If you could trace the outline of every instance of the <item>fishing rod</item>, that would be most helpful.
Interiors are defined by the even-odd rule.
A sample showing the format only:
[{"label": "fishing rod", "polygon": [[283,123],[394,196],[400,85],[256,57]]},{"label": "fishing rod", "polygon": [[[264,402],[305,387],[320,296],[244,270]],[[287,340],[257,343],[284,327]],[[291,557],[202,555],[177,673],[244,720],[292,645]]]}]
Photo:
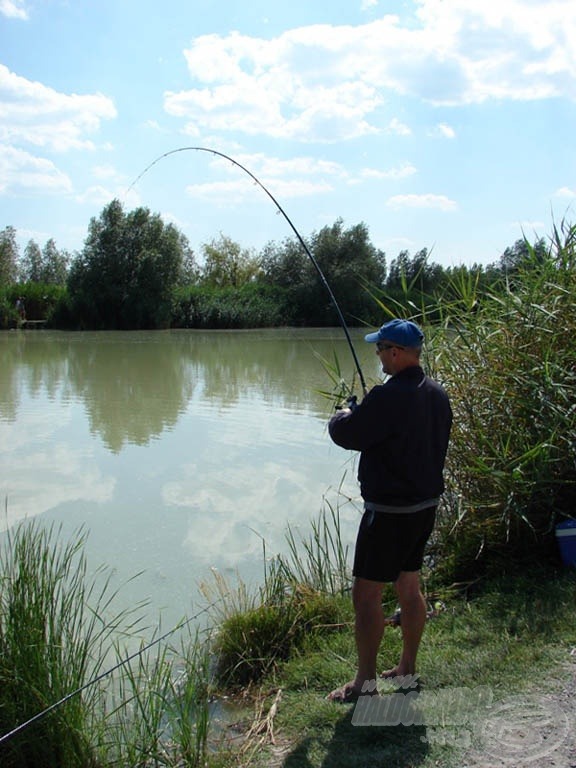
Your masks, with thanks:
[{"label": "fishing rod", "polygon": [[110,668],[98,674],[88,681],[37,713],[26,721],[21,723],[8,732],[0,736],[0,746],[17,735],[56,710],[73,698],[79,695],[92,686],[98,683],[135,659],[144,655],[144,653],[165,640],[174,633],[190,624],[212,609],[229,595],[224,594],[202,609],[193,616],[183,620],[159,637],[145,645],[138,650],[124,657]]},{"label": "fishing rod", "polygon": [[283,208],[266,186],[248,169],[238,161],[223,152],[210,148],[199,146],[187,146],[168,151],[157,158],[145,168],[128,188],[127,194],[151,168],[166,157],[182,152],[191,151],[207,152],[213,155],[223,158],[242,170],[261,188],[272,201],[278,210],[292,229],[304,251],[312,263],[334,306],[351,352],[364,394],[368,391],[363,373],[346,323],[342,312],[331,288],[317,261],[307,246],[304,240]]}]

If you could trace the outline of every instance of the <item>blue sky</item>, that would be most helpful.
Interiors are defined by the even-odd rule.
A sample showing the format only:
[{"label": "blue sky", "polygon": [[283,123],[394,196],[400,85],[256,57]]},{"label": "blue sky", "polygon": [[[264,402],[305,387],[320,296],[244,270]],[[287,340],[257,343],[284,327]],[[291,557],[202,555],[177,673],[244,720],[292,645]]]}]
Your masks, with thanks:
[{"label": "blue sky", "polygon": [[293,235],[266,195],[239,168],[207,152],[187,151],[170,155],[153,166],[131,189],[132,183],[157,157],[182,147],[201,146],[218,150],[243,164],[271,191],[304,238],[341,217],[346,227],[365,221],[373,243],[392,259],[402,250],[432,249],[431,259],[445,266],[495,262],[507,246],[526,234],[530,240],[550,234],[553,222],[572,218],[576,188],[576,4],[571,0],[313,0],[282,2],[211,0],[0,0],[0,227],[15,226],[22,248],[31,237],[41,245],[52,236],[58,247],[74,251],[82,247],[89,221],[115,196],[130,210],[142,204],[180,227],[195,250],[221,233],[252,249]]}]

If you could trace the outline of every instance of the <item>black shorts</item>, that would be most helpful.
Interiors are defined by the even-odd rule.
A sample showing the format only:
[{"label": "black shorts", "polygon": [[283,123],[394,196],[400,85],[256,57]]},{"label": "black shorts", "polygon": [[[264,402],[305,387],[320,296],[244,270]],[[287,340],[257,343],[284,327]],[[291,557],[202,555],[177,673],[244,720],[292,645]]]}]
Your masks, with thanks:
[{"label": "black shorts", "polygon": [[422,566],[425,547],[434,527],[436,512],[436,506],[416,512],[408,513],[393,513],[365,511],[361,521],[357,537],[353,567],[353,576],[379,582],[395,582],[401,571],[419,571]]}]

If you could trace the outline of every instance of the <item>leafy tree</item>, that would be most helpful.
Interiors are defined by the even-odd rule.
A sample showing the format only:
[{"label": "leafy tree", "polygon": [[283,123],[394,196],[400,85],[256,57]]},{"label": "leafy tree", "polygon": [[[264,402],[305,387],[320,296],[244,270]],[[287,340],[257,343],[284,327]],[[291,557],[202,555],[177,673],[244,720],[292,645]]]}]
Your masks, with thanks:
[{"label": "leafy tree", "polygon": [[261,253],[260,260],[262,272],[261,277],[265,282],[278,287],[289,289],[294,289],[307,284],[311,275],[309,259],[299,242],[294,239],[287,238],[282,243],[278,244],[272,241],[266,244]]},{"label": "leafy tree", "polygon": [[99,218],[91,219],[84,247],[72,265],[68,283],[73,314],[81,326],[105,329],[130,329],[166,327],[170,321],[173,289],[182,279],[183,256],[187,245],[186,238],[171,224],[165,225],[160,216],[143,207],[126,214],[119,200],[114,200],[102,210]]},{"label": "leafy tree", "polygon": [[38,244],[32,238],[27,244],[24,251],[24,255],[21,261],[20,268],[21,277],[24,282],[33,282],[38,283],[42,281],[42,252]]},{"label": "leafy tree", "polygon": [[[364,222],[345,229],[341,217],[331,226],[327,226],[311,235],[309,249],[319,266],[345,318],[349,320],[361,319],[370,322],[375,308],[366,286],[381,286],[386,273],[385,254],[371,244],[367,227]],[[300,243],[293,239],[287,240],[279,247],[268,243],[262,254],[263,279],[269,283],[286,288],[294,315],[295,322],[313,325],[338,325],[339,319],[328,292],[312,262],[305,253]]]},{"label": "leafy tree", "polygon": [[19,249],[16,239],[16,229],[11,226],[7,226],[0,233],[0,285],[9,285],[17,281],[18,274]]},{"label": "leafy tree", "polygon": [[391,262],[386,282],[386,288],[391,291],[408,288],[423,293],[431,294],[443,280],[445,276],[443,268],[434,262],[429,262],[429,253],[427,248],[423,248],[411,257],[408,251],[404,250]]},{"label": "leafy tree", "polygon": [[259,262],[253,252],[247,249],[242,249],[240,245],[227,236],[220,234],[220,236],[202,246],[202,251],[204,258],[203,279],[208,285],[219,288],[230,287],[237,288],[254,280],[260,271]]},{"label": "leafy tree", "polygon": [[42,250],[32,238],[27,244],[20,265],[21,279],[25,282],[40,283],[65,286],[70,258],[66,251],[60,251],[56,246],[54,239],[50,238],[45,244]]},{"label": "leafy tree", "polygon": [[197,285],[200,279],[201,272],[195,258],[194,252],[190,246],[186,237],[181,233],[182,261],[182,266],[180,278],[180,284],[183,286]]},{"label": "leafy tree", "polygon": [[[312,235],[311,242],[313,254],[325,277],[346,319],[370,321],[374,309],[373,304],[366,290],[366,286],[382,286],[386,272],[385,254],[370,243],[368,226],[362,222],[344,230],[343,221],[340,217],[332,226],[327,226]],[[311,296],[312,306],[318,310],[315,320],[323,324],[337,322],[337,316],[322,281],[317,279],[312,284]]]},{"label": "leafy tree", "polygon": [[498,267],[504,275],[516,274],[526,265],[534,266],[536,264],[544,265],[548,259],[548,250],[544,239],[540,238],[534,244],[530,244],[527,239],[517,240],[513,246],[506,248],[499,261]]},{"label": "leafy tree", "polygon": [[51,237],[46,243],[42,251],[42,282],[57,285],[63,285],[66,283],[70,258],[69,254],[65,251],[61,251],[57,248],[54,240]]}]

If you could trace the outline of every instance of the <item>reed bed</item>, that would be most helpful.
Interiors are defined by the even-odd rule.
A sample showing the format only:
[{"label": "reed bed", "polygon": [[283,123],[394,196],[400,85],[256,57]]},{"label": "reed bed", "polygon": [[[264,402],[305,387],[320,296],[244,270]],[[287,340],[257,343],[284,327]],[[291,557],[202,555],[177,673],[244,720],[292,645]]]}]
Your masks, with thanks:
[{"label": "reed bed", "polygon": [[[491,570],[522,568],[535,564],[552,565],[559,560],[554,537],[555,524],[576,514],[576,271],[576,227],[563,223],[554,230],[546,253],[527,244],[527,258],[497,286],[482,289],[472,273],[459,272],[440,295],[423,298],[421,306],[377,298],[385,314],[405,314],[427,326],[425,367],[445,385],[453,402],[454,422],[446,469],[447,487],[439,517],[432,557],[437,581],[472,580]],[[434,316],[435,324],[426,322]]]},{"label": "reed bed", "polygon": [[160,649],[150,642],[139,652],[128,653],[124,641],[144,633],[144,603],[120,612],[113,609],[117,594],[103,570],[89,577],[84,551],[85,535],[80,532],[64,543],[59,528],[42,528],[34,522],[22,522],[4,537],[0,554],[0,764],[5,768],[57,768],[106,768],[110,766],[205,766],[208,749],[210,669],[207,646],[197,634],[181,635],[180,649],[165,643]]}]

